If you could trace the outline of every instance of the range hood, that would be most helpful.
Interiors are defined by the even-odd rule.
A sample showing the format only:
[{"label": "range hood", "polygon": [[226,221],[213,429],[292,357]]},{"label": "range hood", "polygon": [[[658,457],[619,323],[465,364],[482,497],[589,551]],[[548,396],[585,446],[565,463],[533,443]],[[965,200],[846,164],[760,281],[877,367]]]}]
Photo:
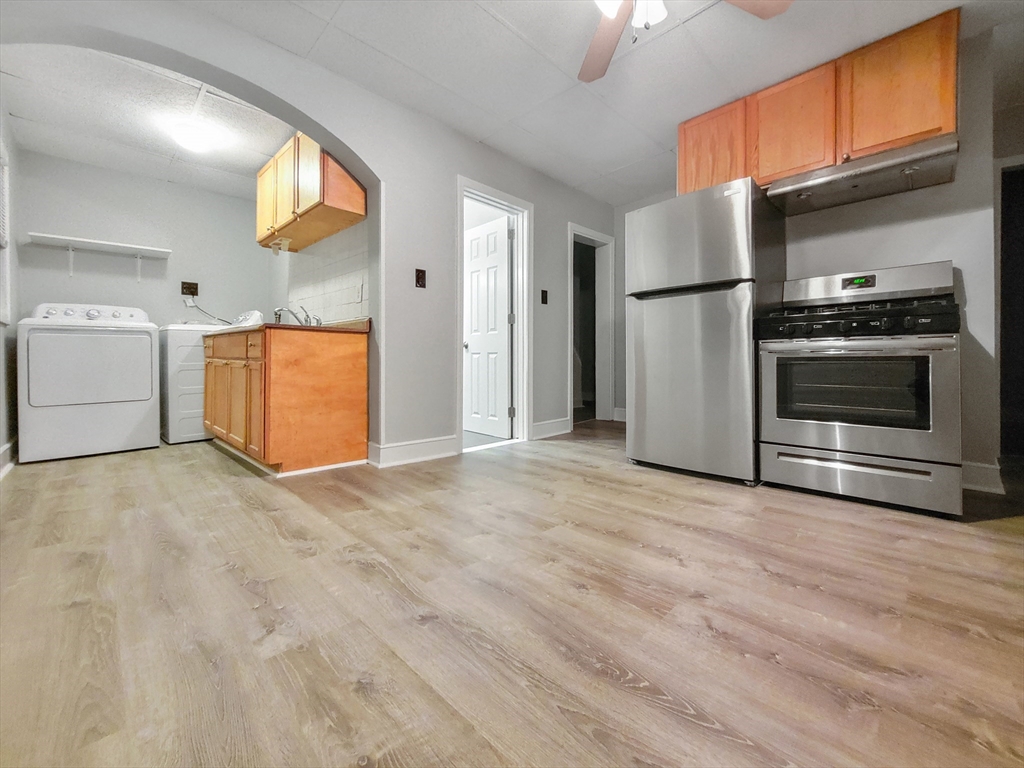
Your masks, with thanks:
[{"label": "range hood", "polygon": [[839,165],[808,172],[775,181],[767,188],[767,196],[785,215],[790,216],[954,181],[958,152],[958,137],[956,133],[949,133],[905,147],[886,151]]}]

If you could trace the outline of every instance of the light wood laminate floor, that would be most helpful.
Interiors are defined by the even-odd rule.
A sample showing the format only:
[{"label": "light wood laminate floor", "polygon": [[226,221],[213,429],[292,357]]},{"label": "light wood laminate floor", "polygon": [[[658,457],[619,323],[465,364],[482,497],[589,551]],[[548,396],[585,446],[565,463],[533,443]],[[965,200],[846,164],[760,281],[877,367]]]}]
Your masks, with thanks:
[{"label": "light wood laminate floor", "polygon": [[571,437],[515,445],[384,471],[365,466],[276,480],[258,477],[207,443],[17,467],[3,482],[0,515],[0,764],[7,766],[103,765],[614,766],[1010,766],[1024,763],[1024,545],[1014,527],[987,527],[766,487],[753,488],[639,467],[625,461],[622,428],[591,422]]}]

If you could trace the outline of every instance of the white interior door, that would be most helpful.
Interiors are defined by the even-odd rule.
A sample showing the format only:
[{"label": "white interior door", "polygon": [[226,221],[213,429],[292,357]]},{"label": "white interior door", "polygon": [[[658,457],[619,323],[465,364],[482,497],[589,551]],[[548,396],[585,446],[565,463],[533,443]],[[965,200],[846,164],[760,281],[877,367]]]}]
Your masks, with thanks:
[{"label": "white interior door", "polygon": [[511,418],[509,414],[511,399],[509,310],[509,245],[507,216],[466,231],[464,262],[465,287],[464,372],[464,430],[507,439],[511,437]]}]

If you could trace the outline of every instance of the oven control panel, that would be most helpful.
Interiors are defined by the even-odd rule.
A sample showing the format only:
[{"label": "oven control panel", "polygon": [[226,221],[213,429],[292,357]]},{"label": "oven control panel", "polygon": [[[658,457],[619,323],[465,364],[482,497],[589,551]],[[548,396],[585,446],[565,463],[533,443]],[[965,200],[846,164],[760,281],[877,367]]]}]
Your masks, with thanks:
[{"label": "oven control panel", "polygon": [[951,294],[917,299],[905,299],[883,302],[787,308],[773,311],[756,321],[756,334],[758,339],[814,338],[830,338],[955,333],[960,331],[960,308]]}]

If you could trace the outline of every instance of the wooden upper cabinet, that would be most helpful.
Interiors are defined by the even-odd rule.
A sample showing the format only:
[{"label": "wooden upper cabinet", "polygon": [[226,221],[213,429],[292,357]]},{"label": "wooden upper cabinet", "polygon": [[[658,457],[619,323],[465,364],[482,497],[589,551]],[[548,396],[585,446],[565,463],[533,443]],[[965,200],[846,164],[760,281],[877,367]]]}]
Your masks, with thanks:
[{"label": "wooden upper cabinet", "polygon": [[838,60],[837,137],[839,158],[842,162],[957,130],[957,48],[959,24],[959,9],[955,9],[846,55]]},{"label": "wooden upper cabinet", "polygon": [[687,121],[679,124],[677,194],[684,194],[747,176],[746,145],[746,113],[745,100],[741,99]]},{"label": "wooden upper cabinet", "polygon": [[276,178],[275,169],[275,159],[272,158],[260,171],[257,177],[256,240],[258,241],[273,235],[275,219]]},{"label": "wooden upper cabinet", "polygon": [[261,171],[257,180],[257,240],[267,248],[277,243],[284,249],[283,241],[288,240],[287,251],[299,251],[366,218],[366,193],[364,188],[331,156],[309,137],[299,133],[289,141]]},{"label": "wooden upper cabinet", "polygon": [[746,112],[747,172],[761,185],[796,174],[834,165],[836,160],[836,124],[835,119],[836,63],[830,62],[822,66],[747,97]]},{"label": "wooden upper cabinet", "polygon": [[279,230],[294,219],[296,215],[296,155],[295,146],[296,142],[292,140],[281,149],[274,158],[276,182],[274,227]]}]

